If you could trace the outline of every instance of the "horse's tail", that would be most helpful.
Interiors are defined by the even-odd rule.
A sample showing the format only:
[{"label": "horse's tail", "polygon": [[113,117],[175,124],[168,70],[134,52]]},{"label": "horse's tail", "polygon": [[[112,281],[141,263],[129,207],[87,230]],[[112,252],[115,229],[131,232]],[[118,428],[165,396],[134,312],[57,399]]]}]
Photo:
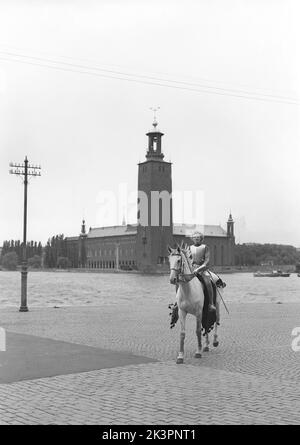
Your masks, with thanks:
[{"label": "horse's tail", "polygon": [[178,307],[177,303],[171,304],[169,304],[168,308],[172,310],[171,311],[169,314],[171,316],[170,325],[171,330],[175,325],[178,320],[179,316],[178,311]]}]

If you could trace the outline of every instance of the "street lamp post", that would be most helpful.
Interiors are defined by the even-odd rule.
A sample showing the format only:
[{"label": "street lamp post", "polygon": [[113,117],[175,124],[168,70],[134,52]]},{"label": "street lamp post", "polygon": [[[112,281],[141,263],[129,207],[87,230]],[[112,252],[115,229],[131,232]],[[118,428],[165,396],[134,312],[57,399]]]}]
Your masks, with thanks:
[{"label": "street lamp post", "polygon": [[28,273],[27,252],[27,196],[28,176],[41,176],[41,166],[36,166],[30,165],[26,156],[23,164],[16,164],[12,163],[8,164],[13,168],[8,173],[18,175],[24,177],[24,205],[23,228],[23,236],[22,257],[21,280],[21,305],[19,311],[22,312],[28,312],[27,299],[27,277]]}]

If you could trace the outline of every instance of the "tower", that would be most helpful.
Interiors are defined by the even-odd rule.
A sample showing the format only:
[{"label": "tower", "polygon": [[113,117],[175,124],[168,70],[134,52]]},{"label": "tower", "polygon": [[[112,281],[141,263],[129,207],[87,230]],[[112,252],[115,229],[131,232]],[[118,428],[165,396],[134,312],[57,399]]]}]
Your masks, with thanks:
[{"label": "tower", "polygon": [[168,252],[167,248],[173,241],[172,196],[172,186],[171,163],[164,161],[164,155],[162,152],[162,138],[163,134],[158,128],[158,124],[154,116],[153,128],[146,135],[148,138],[148,148],[146,154],[146,160],[138,164],[138,219],[136,248],[137,256],[137,266],[139,270],[146,272],[153,272],[166,269],[167,265]]},{"label": "tower", "polygon": [[85,267],[86,263],[86,241],[87,237],[85,225],[85,220],[83,219],[81,228],[81,232],[79,236],[79,253],[78,251],[79,256],[78,260],[79,264],[79,267]]},{"label": "tower", "polygon": [[234,265],[234,249],[235,245],[234,228],[234,223],[231,212],[230,211],[229,217],[227,223],[227,227],[228,247],[228,264],[232,266]]},{"label": "tower", "polygon": [[227,236],[230,237],[234,237],[234,222],[232,218],[231,212],[230,211],[229,217],[227,223]]}]

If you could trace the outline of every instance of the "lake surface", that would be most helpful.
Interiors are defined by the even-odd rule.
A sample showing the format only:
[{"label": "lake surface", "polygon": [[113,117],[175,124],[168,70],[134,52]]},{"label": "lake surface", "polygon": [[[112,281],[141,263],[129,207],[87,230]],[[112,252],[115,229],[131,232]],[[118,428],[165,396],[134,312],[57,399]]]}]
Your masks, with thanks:
[{"label": "lake surface", "polygon": [[[56,272],[34,272],[28,273],[28,306],[80,306],[84,305],[99,306],[110,304],[124,304],[154,300],[169,303],[175,300],[175,287],[169,284],[169,279],[168,275],[158,276],[148,276],[135,274]],[[277,277],[273,278],[265,277],[257,278],[251,273],[219,274],[227,284],[223,294],[225,301],[232,302],[255,303],[300,302],[300,278],[293,274],[287,278]],[[0,271],[0,307],[20,307],[20,300],[21,276],[20,272],[10,272]]]}]

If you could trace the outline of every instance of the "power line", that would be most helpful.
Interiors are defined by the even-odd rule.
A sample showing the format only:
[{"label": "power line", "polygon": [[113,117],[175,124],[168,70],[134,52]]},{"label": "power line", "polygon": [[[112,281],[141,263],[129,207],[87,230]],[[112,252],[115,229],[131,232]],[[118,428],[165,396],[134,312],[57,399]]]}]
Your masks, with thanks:
[{"label": "power line", "polygon": [[277,95],[251,92],[245,90],[241,90],[205,85],[197,83],[158,77],[147,75],[134,74],[122,71],[110,70],[93,66],[71,63],[48,59],[43,57],[31,56],[0,50],[0,59],[3,60],[43,67],[52,69],[89,75],[126,81],[143,84],[151,85],[196,92],[201,92],[218,95],[270,102],[287,103],[285,104],[299,105],[297,99]]},{"label": "power line", "polygon": [[[43,57],[32,56],[28,55],[20,54],[15,52],[11,52],[5,51],[0,49],[0,53],[15,57],[19,57],[32,59],[51,63],[56,64],[60,64],[78,68],[84,68],[89,69],[95,71],[99,71],[108,73],[116,75],[135,77],[153,80],[158,81],[171,82],[185,85],[194,86],[232,92],[237,93],[237,92],[268,97],[291,100],[298,100],[293,98],[285,96],[279,95],[260,93],[256,93],[252,91],[248,91],[243,89],[239,89],[225,88],[216,86],[202,85],[197,82],[190,82],[179,80],[170,79],[154,76],[129,73],[122,71],[111,70],[103,68],[99,68],[98,66],[81,65],[77,63],[64,62],[59,60],[55,60]],[[67,57],[74,60],[74,58]]]},{"label": "power line", "polygon": [[[276,90],[269,88],[251,86],[249,92],[249,86],[235,83],[235,85],[227,81],[226,82],[214,79],[196,78],[198,79],[190,77],[190,83],[197,85],[201,82],[205,82],[211,84],[213,83],[221,85],[227,84],[227,90],[232,90],[229,86],[233,86],[233,92],[234,91],[244,92],[250,94],[264,94],[263,90],[269,92],[266,95],[274,96],[280,98],[297,101],[297,98],[290,97],[290,94],[276,94]],[[33,53],[40,55],[44,59],[49,58],[46,60],[50,60],[56,57],[67,60],[83,63],[86,68],[90,63],[95,63],[98,65],[94,69],[111,71],[116,72],[115,69],[99,68],[98,60],[92,59],[88,59],[80,57],[73,57],[69,55],[56,55],[35,49]],[[31,57],[25,54],[23,49],[9,46],[0,45],[0,52],[23,53],[20,57]],[[168,80],[166,76],[172,76],[172,82],[181,82],[174,80],[174,75],[165,72],[163,73],[155,73],[155,77],[163,76],[163,80]],[[148,72],[146,76],[138,74],[130,73],[130,75],[137,77],[151,77]],[[116,65],[109,65],[119,70],[126,71],[126,68]],[[27,53],[33,52],[29,49],[24,49]],[[59,59],[56,63],[60,63]],[[211,85],[203,85],[209,87]],[[187,82],[186,75],[185,78]]]}]

